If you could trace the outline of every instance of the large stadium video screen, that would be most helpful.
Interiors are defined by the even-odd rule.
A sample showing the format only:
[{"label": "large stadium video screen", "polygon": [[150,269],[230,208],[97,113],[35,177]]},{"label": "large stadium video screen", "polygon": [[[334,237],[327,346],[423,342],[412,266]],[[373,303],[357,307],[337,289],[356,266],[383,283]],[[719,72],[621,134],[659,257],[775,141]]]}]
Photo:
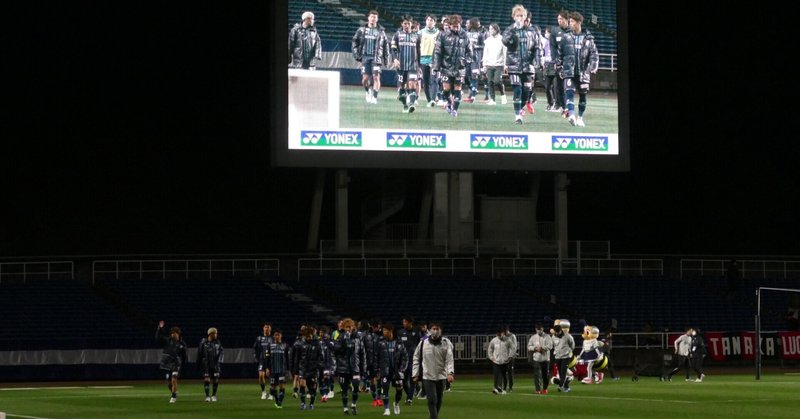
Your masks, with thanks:
[{"label": "large stadium video screen", "polygon": [[286,89],[286,113],[273,109],[272,161],[275,166],[347,168],[394,168],[484,170],[629,171],[628,109],[625,6],[623,1],[593,0],[570,2],[571,10],[556,8],[557,2],[402,0],[373,0],[369,8],[358,2],[339,0],[289,0],[282,21],[273,28],[288,44],[283,70],[273,69],[272,80]]}]

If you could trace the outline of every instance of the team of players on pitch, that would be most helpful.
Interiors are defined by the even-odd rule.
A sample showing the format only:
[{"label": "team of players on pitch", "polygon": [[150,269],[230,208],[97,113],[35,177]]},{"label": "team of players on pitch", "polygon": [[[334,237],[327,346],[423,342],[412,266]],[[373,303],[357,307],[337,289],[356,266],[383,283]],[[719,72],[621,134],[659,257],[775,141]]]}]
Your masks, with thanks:
[{"label": "team of players on pitch", "polygon": [[[536,100],[534,82],[538,79],[544,84],[548,111],[561,112],[572,126],[583,126],[591,77],[598,70],[599,58],[593,35],[583,28],[583,16],[578,12],[561,11],[558,15],[558,25],[542,30],[531,22],[531,14],[520,4],[511,9],[514,22],[501,33],[498,23],[491,23],[488,30],[482,27],[478,18],[469,19],[464,29],[461,15],[443,16],[438,25],[435,15],[426,16],[424,29],[410,16],[402,17],[402,26],[390,39],[383,27],[378,24],[379,14],[374,9],[367,14],[367,23],[357,30],[352,40],[352,55],[360,64],[366,103],[377,103],[382,68],[394,68],[397,72],[398,98],[403,105],[403,113],[415,112],[420,92],[424,91],[429,107],[441,106],[455,118],[462,101],[473,102],[481,84],[485,87],[485,104],[496,105],[495,89],[500,90],[502,105],[507,103],[502,76],[506,72],[511,85],[516,124],[523,124],[523,115],[534,112],[533,104]],[[303,13],[303,23],[295,25],[290,34],[289,53],[292,58],[291,67],[314,69],[316,60],[321,60],[321,48],[312,13]],[[469,97],[462,98],[462,88],[469,88]],[[579,97],[577,111],[574,102],[576,91]],[[315,40],[313,46],[304,40]]]},{"label": "team of players on pitch", "polygon": [[[299,398],[301,410],[314,410],[318,388],[323,403],[334,396],[334,380],[338,381],[344,413],[356,415],[359,391],[371,391],[373,407],[384,406],[384,415],[391,415],[389,398],[390,386],[395,388],[394,414],[399,414],[404,390],[406,394],[405,403],[411,405],[414,394],[425,399],[424,390],[415,391],[422,371],[420,365],[414,368],[412,359],[421,365],[420,342],[428,338],[443,339],[435,333],[441,330],[437,323],[432,324],[433,333],[428,333],[426,325],[417,328],[412,317],[405,317],[402,328],[398,330],[391,324],[378,321],[361,322],[359,329],[351,318],[345,318],[338,322],[338,329],[332,332],[325,326],[318,328],[303,324],[292,346],[285,342],[281,329],[272,330],[271,324],[265,323],[253,346],[254,355],[258,365],[258,373],[262,399],[273,400],[276,408],[283,408],[286,384],[291,383],[293,397]],[[178,378],[181,367],[186,361],[186,344],[181,340],[179,328],[173,327],[167,337],[162,320],[156,334],[163,347],[160,368],[166,371],[167,384],[172,394],[170,404],[177,401]],[[210,328],[198,349],[197,363],[203,374],[207,402],[215,402],[223,353],[215,328]],[[213,394],[209,396],[209,385],[213,381]]]}]

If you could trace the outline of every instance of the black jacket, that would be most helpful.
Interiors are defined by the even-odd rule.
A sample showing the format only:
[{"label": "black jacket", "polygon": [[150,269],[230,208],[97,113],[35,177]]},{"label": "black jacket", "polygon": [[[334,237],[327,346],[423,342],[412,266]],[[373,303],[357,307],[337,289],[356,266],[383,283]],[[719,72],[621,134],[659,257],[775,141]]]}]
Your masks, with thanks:
[{"label": "black jacket", "polygon": [[294,25],[290,31],[288,43],[289,58],[290,62],[289,67],[294,68],[311,68],[316,66],[317,61],[321,61],[321,41],[316,27],[312,26],[305,28],[299,23]]},{"label": "black jacket", "polygon": [[466,32],[462,30],[456,31],[449,29],[447,31],[441,32],[438,38],[434,49],[432,71],[438,71],[447,76],[455,77],[459,76],[461,71],[466,69],[470,66],[474,54],[472,45]]},{"label": "black jacket", "polygon": [[539,37],[540,36],[538,32],[529,27],[516,28],[512,25],[505,30],[502,36],[502,42],[507,48],[506,63],[509,73],[534,73],[534,68],[540,66],[541,56]]},{"label": "black jacket", "polygon": [[342,332],[337,337],[333,344],[334,348],[334,354],[335,370],[336,374],[340,374],[361,375],[364,371],[365,358],[366,358],[363,342],[356,335]]},{"label": "black jacket", "polygon": [[160,369],[172,371],[179,371],[186,362],[187,357],[186,352],[186,343],[182,340],[174,341],[164,328],[158,328],[155,337],[159,341],[163,348],[160,360]]},{"label": "black jacket", "polygon": [[404,345],[396,339],[392,341],[382,340],[378,343],[377,354],[377,360],[379,371],[381,377],[388,377],[391,372],[393,376],[392,379],[397,378],[403,378],[406,370],[409,364],[409,355]]}]

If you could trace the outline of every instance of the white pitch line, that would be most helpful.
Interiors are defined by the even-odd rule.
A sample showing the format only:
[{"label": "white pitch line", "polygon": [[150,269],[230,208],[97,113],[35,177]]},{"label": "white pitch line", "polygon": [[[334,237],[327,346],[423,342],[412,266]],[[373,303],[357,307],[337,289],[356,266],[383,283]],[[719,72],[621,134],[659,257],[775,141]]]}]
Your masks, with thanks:
[{"label": "white pitch line", "polygon": [[[586,399],[610,400],[627,401],[661,402],[666,403],[691,404],[696,404],[701,402],[682,400],[656,399],[635,398],[619,397],[588,396],[584,396],[572,394],[568,395],[565,394],[564,397]],[[451,392],[478,394],[488,395],[491,392],[464,391],[455,390]],[[539,395],[526,393],[513,393],[516,395],[535,397],[543,397]]]},{"label": "white pitch line", "polygon": [[38,417],[34,416],[20,415],[10,413],[6,413],[6,416],[9,417],[15,417],[29,419],[47,419],[49,418]]}]

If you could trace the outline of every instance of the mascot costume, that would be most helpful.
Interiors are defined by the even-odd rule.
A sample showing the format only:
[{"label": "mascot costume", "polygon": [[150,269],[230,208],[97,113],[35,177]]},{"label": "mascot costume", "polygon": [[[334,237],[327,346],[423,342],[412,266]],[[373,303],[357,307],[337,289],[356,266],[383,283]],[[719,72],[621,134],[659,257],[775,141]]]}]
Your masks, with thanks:
[{"label": "mascot costume", "polygon": [[581,382],[585,384],[591,384],[594,380],[594,383],[598,384],[603,381],[604,374],[601,371],[607,367],[608,361],[600,349],[605,344],[598,340],[600,330],[596,327],[587,325],[584,328],[582,336],[583,340],[582,350],[578,356],[578,366],[585,366],[585,371],[580,371],[576,368],[575,374],[583,377]]}]

